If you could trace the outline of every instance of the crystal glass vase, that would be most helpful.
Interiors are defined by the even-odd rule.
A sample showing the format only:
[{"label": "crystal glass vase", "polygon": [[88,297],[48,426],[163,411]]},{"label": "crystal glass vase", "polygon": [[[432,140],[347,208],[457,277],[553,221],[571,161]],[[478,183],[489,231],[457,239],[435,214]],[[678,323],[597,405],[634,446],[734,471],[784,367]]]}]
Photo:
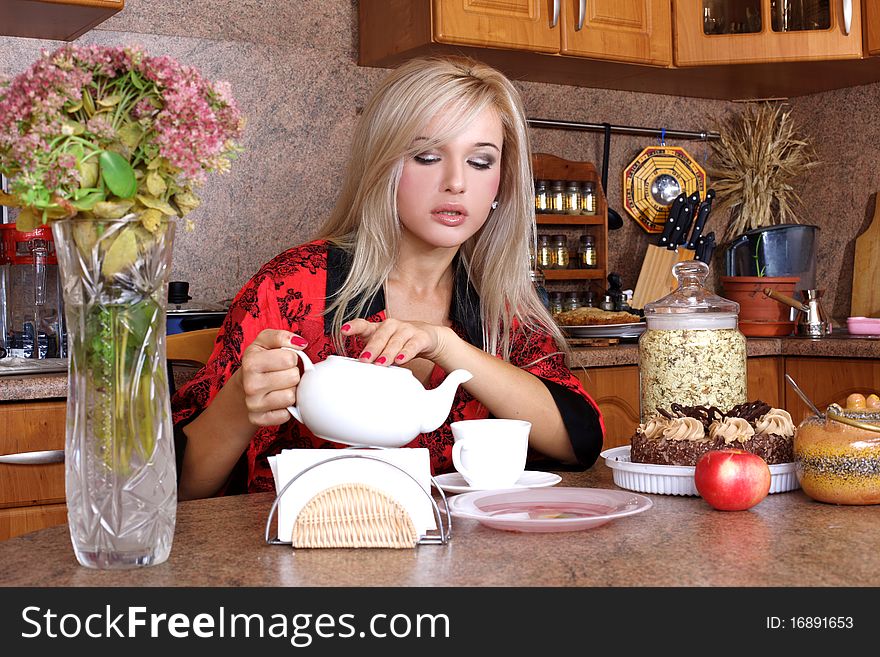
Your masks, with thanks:
[{"label": "crystal glass vase", "polygon": [[68,334],[69,372],[65,445],[66,493],[69,527],[74,551],[80,564],[94,568],[111,569],[155,565],[169,558],[176,518],[176,473],[165,350],[167,286],[175,225],[167,221],[145,227],[134,214],[118,220],[72,219],[53,222],[53,233],[62,277],[64,308]]}]

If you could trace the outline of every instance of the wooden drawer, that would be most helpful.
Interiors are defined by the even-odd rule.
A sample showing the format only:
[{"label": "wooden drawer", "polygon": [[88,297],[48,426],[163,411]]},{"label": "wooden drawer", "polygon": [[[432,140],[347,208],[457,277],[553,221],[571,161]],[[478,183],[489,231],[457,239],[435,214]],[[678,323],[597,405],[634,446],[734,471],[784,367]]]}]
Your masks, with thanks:
[{"label": "wooden drawer", "polygon": [[[64,449],[66,401],[54,401],[10,402],[0,404],[0,455],[31,451]],[[64,463],[44,465],[18,465],[0,464],[0,509],[60,502],[65,500],[64,475]]]},{"label": "wooden drawer", "polygon": [[65,503],[46,505],[4,509],[0,509],[0,541],[6,540],[13,537],[52,526],[63,524],[67,522],[67,511]]}]

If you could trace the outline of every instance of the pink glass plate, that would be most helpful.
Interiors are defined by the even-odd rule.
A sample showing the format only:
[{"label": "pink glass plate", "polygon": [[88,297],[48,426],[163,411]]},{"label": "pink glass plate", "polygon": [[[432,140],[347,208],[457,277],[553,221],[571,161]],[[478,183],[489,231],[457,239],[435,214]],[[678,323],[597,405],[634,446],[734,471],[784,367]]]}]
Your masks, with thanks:
[{"label": "pink glass plate", "polygon": [[650,509],[653,504],[649,498],[626,491],[586,488],[559,487],[540,489],[512,489],[466,493],[449,499],[450,512],[453,517],[473,519],[488,527],[510,531],[527,532],[552,532],[584,530],[599,526],[618,518],[639,513]]}]

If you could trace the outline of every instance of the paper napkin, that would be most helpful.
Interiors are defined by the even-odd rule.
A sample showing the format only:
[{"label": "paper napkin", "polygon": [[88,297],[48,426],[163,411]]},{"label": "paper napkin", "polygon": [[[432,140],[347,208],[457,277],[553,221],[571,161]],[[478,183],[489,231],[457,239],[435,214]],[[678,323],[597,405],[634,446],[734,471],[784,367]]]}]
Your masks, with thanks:
[{"label": "paper napkin", "polygon": [[[419,536],[437,528],[430,496],[430,456],[427,448],[395,448],[370,450],[308,449],[288,449],[268,458],[275,482],[276,494],[282,491],[288,482],[311,466],[323,463],[300,476],[284,493],[279,501],[277,511],[279,540],[290,540],[295,519],[304,505],[318,493],[332,486],[345,483],[362,483],[381,490],[400,503],[409,514]],[[343,458],[326,463],[330,458],[357,455],[371,458]]]}]

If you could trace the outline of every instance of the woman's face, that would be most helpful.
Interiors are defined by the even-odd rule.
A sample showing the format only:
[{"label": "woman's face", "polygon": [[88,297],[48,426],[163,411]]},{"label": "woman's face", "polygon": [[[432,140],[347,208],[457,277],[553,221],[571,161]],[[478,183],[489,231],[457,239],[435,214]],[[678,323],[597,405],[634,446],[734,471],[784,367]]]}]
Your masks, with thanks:
[{"label": "woman's face", "polygon": [[[487,108],[480,113],[473,122],[449,141],[436,148],[426,150],[405,161],[397,192],[397,208],[405,239],[414,239],[430,247],[458,247],[477,232],[485,222],[498,191],[500,178],[503,135],[501,120],[493,108]],[[437,121],[428,123],[425,135],[418,140],[429,138]]]}]

